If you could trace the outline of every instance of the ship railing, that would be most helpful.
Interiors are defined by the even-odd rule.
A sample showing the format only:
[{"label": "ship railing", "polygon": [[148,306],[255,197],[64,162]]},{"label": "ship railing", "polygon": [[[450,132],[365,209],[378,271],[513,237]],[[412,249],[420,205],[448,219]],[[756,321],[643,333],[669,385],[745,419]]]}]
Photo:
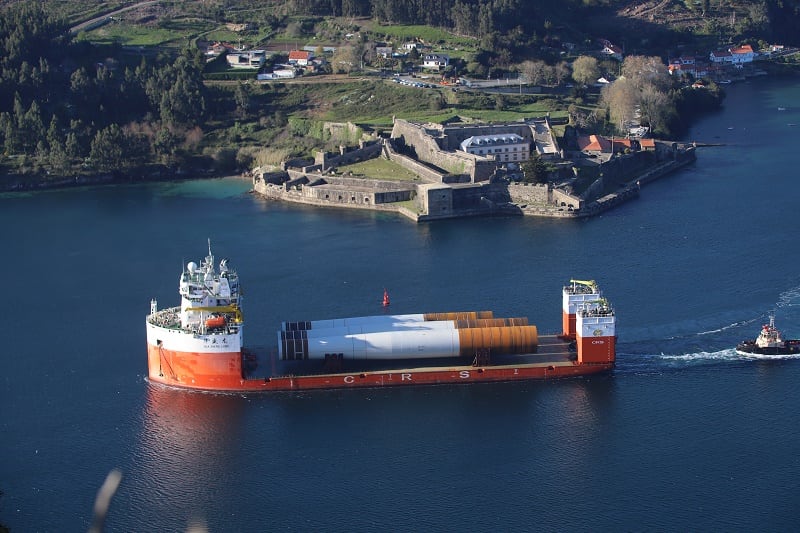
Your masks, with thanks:
[{"label": "ship railing", "polygon": [[592,308],[579,310],[580,315],[583,317],[603,317],[614,316],[614,312],[612,308],[606,307],[599,308]]}]

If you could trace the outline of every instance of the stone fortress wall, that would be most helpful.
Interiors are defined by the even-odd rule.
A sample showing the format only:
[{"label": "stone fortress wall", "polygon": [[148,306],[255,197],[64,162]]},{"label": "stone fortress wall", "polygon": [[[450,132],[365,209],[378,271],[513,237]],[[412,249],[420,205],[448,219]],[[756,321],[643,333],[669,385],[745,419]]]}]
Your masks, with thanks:
[{"label": "stone fortress wall", "polygon": [[[391,138],[360,142],[358,148],[349,150],[342,147],[339,154],[317,153],[313,164],[276,172],[254,171],[254,190],[269,198],[323,206],[334,206],[395,211],[417,221],[498,213],[559,217],[591,216],[639,194],[639,180],[604,196],[607,180],[638,173],[642,183],[652,180],[694,160],[694,148],[680,148],[677,144],[657,142],[655,152],[618,155],[602,163],[602,175],[577,197],[569,185],[506,183],[505,179],[493,184],[491,179],[498,165],[495,160],[458,151],[447,152],[444,147],[455,146],[470,136],[506,133],[516,133],[531,141],[551,130],[547,121],[519,122],[500,125],[466,125],[448,126],[415,124],[396,118]],[[375,157],[383,157],[399,164],[419,177],[415,182],[375,180],[333,174],[338,165],[345,165]],[[395,150],[403,145],[413,148],[417,159]]]}]

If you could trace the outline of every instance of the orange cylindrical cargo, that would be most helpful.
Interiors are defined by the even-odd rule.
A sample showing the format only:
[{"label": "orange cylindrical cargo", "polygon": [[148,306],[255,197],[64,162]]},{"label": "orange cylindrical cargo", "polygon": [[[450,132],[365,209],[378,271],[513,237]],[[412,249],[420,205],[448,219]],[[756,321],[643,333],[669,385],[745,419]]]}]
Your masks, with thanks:
[{"label": "orange cylindrical cargo", "polygon": [[500,354],[516,354],[535,353],[538,346],[538,331],[536,326],[521,326],[495,327],[461,329],[457,330],[459,335],[460,355],[464,357],[474,356],[480,350],[487,350]]},{"label": "orange cylindrical cargo", "polygon": [[492,318],[488,319],[462,320],[453,320],[455,329],[479,328],[494,327],[521,326],[528,326],[528,319],[525,317],[515,317],[511,318]]},{"label": "orange cylindrical cargo", "polygon": [[424,315],[424,321],[438,321],[461,320],[489,319],[494,318],[492,311],[469,311],[467,312],[448,312],[426,313]]}]

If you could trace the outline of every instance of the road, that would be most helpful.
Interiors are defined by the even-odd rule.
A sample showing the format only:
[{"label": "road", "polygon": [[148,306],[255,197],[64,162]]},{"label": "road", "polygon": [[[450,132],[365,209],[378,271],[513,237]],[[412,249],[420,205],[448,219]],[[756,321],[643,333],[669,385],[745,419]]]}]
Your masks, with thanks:
[{"label": "road", "polygon": [[70,33],[77,33],[81,31],[99,26],[108,21],[109,18],[121,13],[141,7],[153,4],[160,3],[161,0],[151,0],[136,3],[132,5],[124,7],[95,18],[85,21],[70,28]]}]

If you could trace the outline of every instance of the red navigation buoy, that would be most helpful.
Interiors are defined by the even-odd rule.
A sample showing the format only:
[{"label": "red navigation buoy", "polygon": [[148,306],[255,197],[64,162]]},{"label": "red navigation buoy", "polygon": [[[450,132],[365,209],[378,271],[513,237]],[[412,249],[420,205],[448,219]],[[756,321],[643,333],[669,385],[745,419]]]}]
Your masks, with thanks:
[{"label": "red navigation buoy", "polygon": [[384,307],[388,307],[390,304],[390,302],[388,292],[385,288],[384,290],[383,301],[383,305]]}]

